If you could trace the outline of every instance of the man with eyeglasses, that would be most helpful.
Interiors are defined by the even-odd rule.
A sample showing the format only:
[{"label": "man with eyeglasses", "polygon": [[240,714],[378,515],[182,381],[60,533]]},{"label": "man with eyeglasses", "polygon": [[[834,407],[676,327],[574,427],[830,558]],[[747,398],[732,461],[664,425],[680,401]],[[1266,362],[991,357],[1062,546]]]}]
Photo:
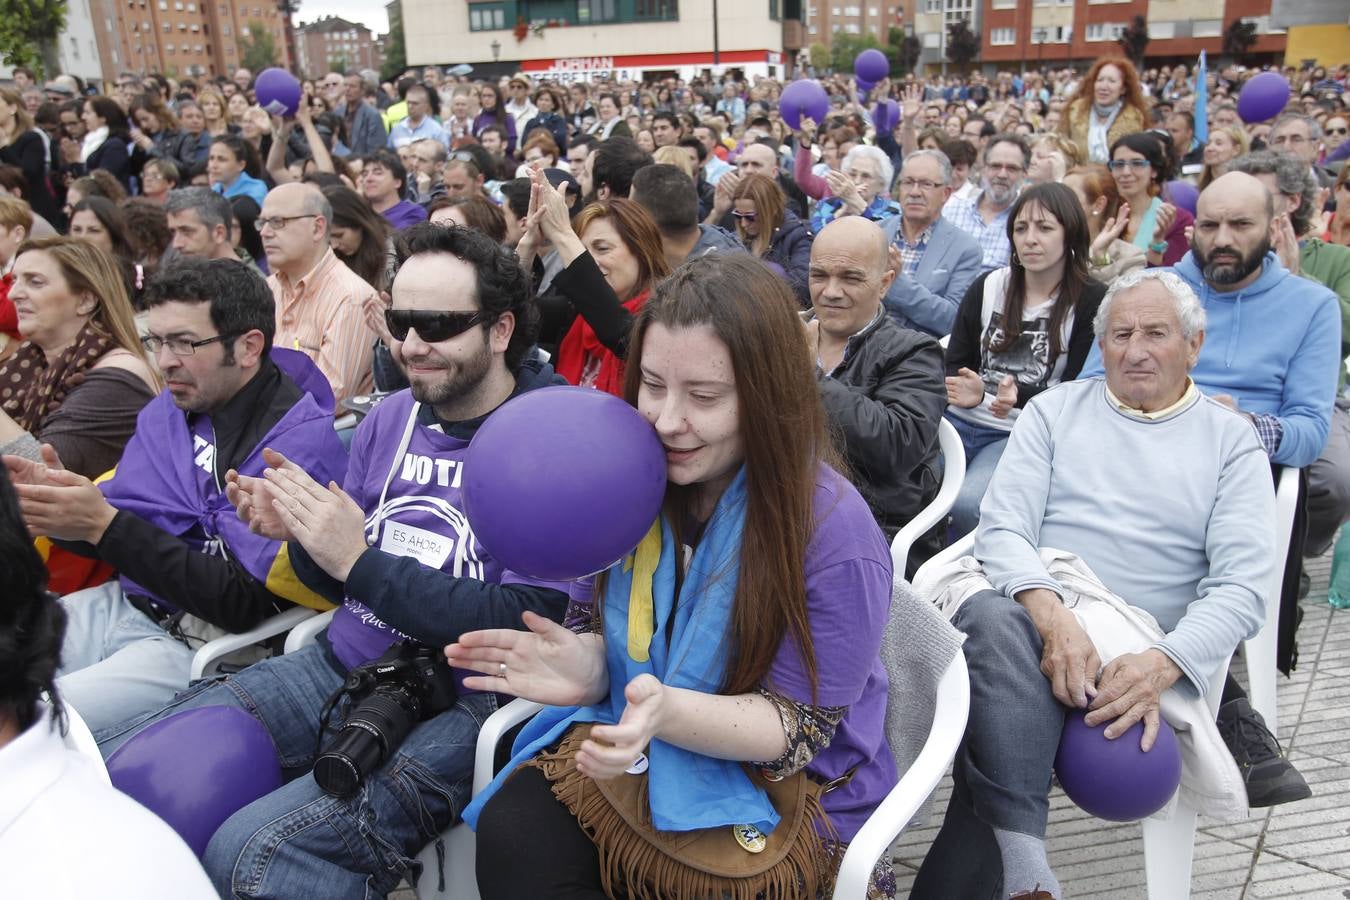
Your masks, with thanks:
[{"label": "man with eyeglasses", "polygon": [[[409,864],[426,843],[457,819],[470,794],[479,725],[498,707],[497,696],[460,687],[451,708],[416,723],[379,763],[371,763],[351,795],[327,794],[308,772],[321,742],[320,715],[324,700],[340,688],[353,668],[378,658],[402,640],[436,654],[464,633],[487,628],[523,629],[523,614],[558,621],[568,605],[567,584],[537,580],[509,571],[478,542],[462,498],[469,441],[494,410],[517,394],[562,382],[531,354],[537,313],[528,280],[512,252],[481,233],[422,224],[404,234],[387,319],[395,356],[405,365],[411,387],[388,397],[361,423],[341,490],[286,458],[272,455],[267,479],[240,479],[232,491],[241,517],[266,536],[287,541],[288,555],[300,580],[341,605],[319,641],[184,695],[149,719],[106,731],[101,749],[107,753],[144,726],[184,708],[226,704],[256,716],[297,778],[238,811],[216,830],[202,861],[222,896],[315,897],[344,900],[386,896],[409,874]],[[472,871],[440,871],[445,879],[472,879]],[[531,528],[527,510],[520,510],[520,528]],[[272,500],[292,511],[282,518]]]},{"label": "man with eyeglasses", "polygon": [[375,335],[367,325],[364,308],[367,301],[376,302],[377,292],[336,257],[329,244],[329,228],[332,217],[331,207],[317,185],[293,183],[279,186],[268,193],[256,222],[271,273],[268,282],[276,301],[276,344],[308,355],[328,379],[338,401],[369,391],[372,381],[372,351]]},{"label": "man with eyeglasses", "polygon": [[1278,117],[1272,125],[1267,142],[1270,148],[1277,152],[1291,155],[1307,165],[1323,190],[1333,188],[1335,177],[1317,165],[1322,135],[1321,127],[1314,117],[1297,113],[1285,113]]},{"label": "man with eyeglasses", "polygon": [[331,605],[295,581],[279,541],[254,534],[238,519],[225,495],[226,473],[233,469],[260,476],[264,445],[289,453],[320,478],[341,478],[348,459],[332,427],[333,398],[317,369],[302,355],[273,348],[273,297],[258,273],[233,261],[184,259],[150,278],[144,299],[148,309],[144,345],[164,378],[166,389],[141,412],[134,433],[112,478],[98,484],[62,469],[54,449],[44,446],[42,464],[7,456],[4,461],[23,493],[23,509],[31,530],[54,539],[66,550],[110,563],[122,577],[62,598],[68,619],[58,683],[62,699],[75,707],[94,732],[161,706],[187,686],[194,652],[204,640],[249,629],[296,604],[325,610]]},{"label": "man with eyeglasses", "polygon": [[888,240],[890,264],[896,275],[883,300],[888,313],[899,325],[939,337],[950,333],[962,297],[981,272],[983,253],[978,241],[942,217],[943,206],[951,195],[952,165],[943,152],[923,149],[907,156],[893,193],[901,205],[901,215],[880,222]]},{"label": "man with eyeglasses", "polygon": [[1009,212],[1023,185],[1030,155],[1025,139],[1016,134],[1006,133],[991,137],[984,151],[980,192],[968,200],[952,199],[945,206],[943,212],[950,222],[977,240],[983,252],[982,271],[988,271],[1008,265],[1011,249],[1007,234],[1007,220]]}]

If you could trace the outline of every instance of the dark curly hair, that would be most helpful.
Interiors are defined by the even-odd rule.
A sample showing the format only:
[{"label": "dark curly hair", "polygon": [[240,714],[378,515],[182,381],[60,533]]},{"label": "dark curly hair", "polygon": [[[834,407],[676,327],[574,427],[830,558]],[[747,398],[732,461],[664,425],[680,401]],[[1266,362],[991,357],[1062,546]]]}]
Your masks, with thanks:
[{"label": "dark curly hair", "polygon": [[37,720],[39,699],[45,691],[59,714],[60,707],[55,684],[66,621],[64,609],[47,590],[47,570],[22,519],[16,495],[6,468],[0,465],[0,557],[4,562],[0,569],[0,637],[0,714],[12,716],[20,730],[28,729]]},{"label": "dark curly hair", "polygon": [[474,266],[476,273],[478,303],[482,310],[499,315],[510,312],[514,317],[515,325],[503,358],[510,372],[516,373],[536,339],[538,324],[538,310],[534,301],[530,281],[513,250],[504,247],[484,233],[455,226],[444,226],[423,222],[400,231],[395,238],[396,263],[399,269],[412,256],[435,253],[452,255]]}]

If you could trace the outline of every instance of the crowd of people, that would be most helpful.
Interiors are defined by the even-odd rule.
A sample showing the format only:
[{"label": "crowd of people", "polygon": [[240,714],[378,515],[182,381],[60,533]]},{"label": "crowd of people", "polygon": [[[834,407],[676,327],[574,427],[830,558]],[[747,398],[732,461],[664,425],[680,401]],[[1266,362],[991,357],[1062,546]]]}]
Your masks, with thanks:
[{"label": "crowd of people", "polygon": [[[778,80],[714,75],[654,82],[486,80],[429,66],[388,83],[356,70],[304,81],[298,110],[284,120],[257,106],[251,72],[203,81],[124,73],[100,96],[66,75],[40,86],[21,68],[0,96],[0,544],[38,540],[42,566],[25,559],[0,628],[0,669],[18,671],[0,698],[0,759],[33,749],[65,703],[89,725],[105,756],[177,711],[233,705],[258,718],[274,742],[286,783],[228,817],[201,858],[215,891],[226,897],[378,897],[412,875],[411,860],[462,814],[479,830],[478,883],[484,897],[645,895],[672,890],[577,785],[651,773],[650,813],[670,831],[735,825],[743,847],[774,829],[766,785],[803,779],[818,793],[784,882],[823,890],[846,845],[898,777],[886,740],[887,676],[878,654],[897,586],[946,543],[972,533],[981,581],[943,606],[966,639],[973,700],[952,798],[912,896],[1061,896],[1044,844],[1051,767],[1067,707],[1117,737],[1139,720],[1151,745],[1165,689],[1198,698],[1223,684],[1218,729],[1252,808],[1297,801],[1312,793],[1226,667],[1236,645],[1278,614],[1281,669],[1295,665],[1301,559],[1326,552],[1350,512],[1350,165],[1350,66],[1285,68],[1293,99],[1271,122],[1243,123],[1234,100],[1252,70],[1217,68],[1202,92],[1185,64],[1146,70],[1110,56],[1087,69],[885,80],[863,96],[851,77],[822,75],[830,106],[822,121],[782,115]],[[467,446],[484,419],[511,397],[556,383],[623,397],[651,423],[665,448],[668,482],[661,521],[627,563],[579,583],[544,581],[507,569],[477,542],[461,496]],[[340,796],[311,774],[348,674],[405,646],[442,648],[458,690]],[[256,646],[232,658],[231,674],[189,683],[194,650],[296,606],[336,612],[317,642],[284,656]],[[1148,616],[1157,638],[1106,661],[1070,607],[1065,565]],[[510,695],[555,707],[529,724],[499,781],[469,804],[476,732]],[[894,566],[888,541],[936,496],[944,474],[938,431],[945,418],[961,436],[967,474],[950,515]],[[1289,561],[1273,558],[1273,474],[1300,468],[1304,487]],[[896,896],[895,874],[880,860],[868,896]],[[1263,590],[1283,567],[1288,590],[1275,602]],[[28,647],[9,634],[39,627],[44,640]]]}]

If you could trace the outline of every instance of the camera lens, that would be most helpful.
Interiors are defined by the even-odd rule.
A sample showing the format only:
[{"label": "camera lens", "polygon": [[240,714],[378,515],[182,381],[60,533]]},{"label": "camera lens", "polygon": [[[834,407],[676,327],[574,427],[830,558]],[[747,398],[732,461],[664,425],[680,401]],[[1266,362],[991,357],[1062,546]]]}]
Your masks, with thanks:
[{"label": "camera lens", "polygon": [[399,687],[390,689],[379,689],[354,708],[328,747],[316,760],[313,772],[316,782],[326,793],[345,798],[355,793],[362,780],[384,762],[391,748],[397,747],[420,718],[420,703],[416,697]]}]

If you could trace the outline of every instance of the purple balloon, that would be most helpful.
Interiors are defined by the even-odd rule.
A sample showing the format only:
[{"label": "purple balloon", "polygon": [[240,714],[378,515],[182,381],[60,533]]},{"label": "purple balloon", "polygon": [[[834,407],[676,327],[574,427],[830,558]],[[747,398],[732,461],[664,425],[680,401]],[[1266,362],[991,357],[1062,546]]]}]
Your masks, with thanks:
[{"label": "purple balloon", "polygon": [[464,503],[472,530],[487,552],[512,571],[545,580],[572,580],[604,570],[634,549],[659,515],[668,480],[665,450],[654,429],[636,410],[614,395],[591,389],[558,386],[532,390],[506,403],[488,417],[471,441],[463,467]]},{"label": "purple balloon", "polygon": [[878,102],[873,112],[873,123],[878,134],[892,131],[900,122],[900,108],[898,102],[893,99],[886,99]]},{"label": "purple balloon", "polygon": [[1084,722],[1085,710],[1070,710],[1067,714],[1055,761],[1055,772],[1064,791],[1080,808],[1096,817],[1112,821],[1135,821],[1151,815],[1166,805],[1178,788],[1181,778],[1181,756],[1174,732],[1165,721],[1161,722],[1156,742],[1147,754],[1139,746],[1144,727],[1142,720],[1112,741],[1102,736],[1106,726],[1090,727]]},{"label": "purple balloon", "polygon": [[876,86],[876,83],[868,81],[859,80],[855,82],[856,92],[860,101],[865,102],[868,96]]},{"label": "purple balloon", "polygon": [[810,117],[819,125],[823,123],[829,111],[830,104],[828,95],[822,86],[814,80],[802,79],[791,83],[784,88],[779,101],[780,115],[792,130],[800,129],[801,117]]},{"label": "purple balloon", "polygon": [[1165,195],[1172,204],[1195,215],[1199,192],[1197,188],[1189,182],[1182,180],[1174,180],[1167,183],[1165,187]]},{"label": "purple balloon", "polygon": [[1248,80],[1241,90],[1237,105],[1239,115],[1245,123],[1252,124],[1272,119],[1283,111],[1290,98],[1290,87],[1286,77],[1270,70],[1259,74]]},{"label": "purple balloon", "polygon": [[259,74],[254,85],[257,103],[270,114],[286,117],[294,115],[300,102],[302,90],[300,83],[290,72],[276,67],[266,69]]},{"label": "purple balloon", "polygon": [[106,760],[112,784],[166,821],[201,858],[218,827],[235,812],[282,785],[281,769],[274,744],[262,723],[244,710],[227,706],[208,706],[182,711],[152,724],[126,742]]},{"label": "purple balloon", "polygon": [[883,52],[875,48],[864,50],[856,57],[854,71],[859,80],[877,83],[887,77],[890,68],[888,60]]}]

